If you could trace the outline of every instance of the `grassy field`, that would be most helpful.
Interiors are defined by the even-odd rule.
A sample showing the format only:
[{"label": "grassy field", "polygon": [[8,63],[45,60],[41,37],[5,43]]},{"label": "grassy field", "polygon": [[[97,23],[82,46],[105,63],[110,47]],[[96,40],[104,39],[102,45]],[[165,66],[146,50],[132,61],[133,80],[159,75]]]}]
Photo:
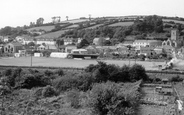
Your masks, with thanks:
[{"label": "grassy field", "polygon": [[49,31],[50,31],[55,28],[53,24],[52,26],[47,26],[35,27],[28,29],[27,28],[28,31],[37,30],[37,31],[41,29],[41,30],[45,30],[46,32]]},{"label": "grassy field", "polygon": [[113,26],[111,27],[118,26],[129,26],[133,25],[134,22],[117,22],[119,23],[115,23],[107,26]]},{"label": "grassy field", "polygon": [[72,28],[76,28],[80,26],[77,24],[75,24],[67,27],[65,28],[69,29]]},{"label": "grassy field", "polygon": [[41,37],[46,38],[57,38],[63,34],[64,34],[65,31],[68,31],[66,30],[62,30],[54,32],[53,32],[41,35],[36,37],[37,38],[43,38]]},{"label": "grassy field", "polygon": [[100,26],[103,26],[103,24],[99,24],[95,25],[84,29],[92,29],[96,28]]},{"label": "grassy field", "polygon": [[[50,67],[48,66],[55,67],[69,67],[82,68],[86,67],[90,64],[97,64],[97,60],[82,60],[70,59],[52,58],[47,58],[43,57],[37,58],[39,57],[33,57],[32,60],[32,65],[35,66],[45,66]],[[23,66],[27,66],[31,65],[31,58],[29,57],[23,57],[19,58],[1,58],[0,61],[0,65],[6,65]],[[121,60],[101,60],[109,64],[114,64],[119,66],[123,66],[125,64],[129,65],[129,61]],[[156,70],[159,68],[153,67],[153,62],[137,61],[136,62],[136,63],[140,64],[144,66],[146,70]],[[130,61],[130,65],[136,64],[135,61]],[[164,62],[156,62],[156,64],[161,65],[159,64],[164,64]]]},{"label": "grassy field", "polygon": [[169,19],[163,19],[164,22],[168,22],[172,21],[176,23],[184,24],[184,21],[181,21]]},{"label": "grassy field", "polygon": [[87,19],[76,19],[65,21],[61,21],[61,23],[78,23],[82,22],[89,21],[88,17]]}]

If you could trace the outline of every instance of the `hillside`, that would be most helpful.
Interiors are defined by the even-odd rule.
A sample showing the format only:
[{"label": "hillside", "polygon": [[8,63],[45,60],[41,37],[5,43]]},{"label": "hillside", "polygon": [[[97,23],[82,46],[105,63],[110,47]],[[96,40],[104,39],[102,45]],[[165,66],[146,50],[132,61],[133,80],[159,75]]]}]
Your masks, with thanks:
[{"label": "hillside", "polygon": [[117,26],[130,26],[134,24],[134,22],[118,22],[113,24],[107,25],[110,26],[114,27]]},{"label": "hillside", "polygon": [[36,38],[57,38],[63,34],[64,34],[65,31],[69,31],[67,30],[61,30],[59,31],[53,32],[45,34],[35,37]]},{"label": "hillside", "polygon": [[49,26],[45,26],[35,27],[27,29],[27,31],[31,31],[36,30],[36,31],[43,30],[47,32],[50,31],[56,27],[53,25]]}]

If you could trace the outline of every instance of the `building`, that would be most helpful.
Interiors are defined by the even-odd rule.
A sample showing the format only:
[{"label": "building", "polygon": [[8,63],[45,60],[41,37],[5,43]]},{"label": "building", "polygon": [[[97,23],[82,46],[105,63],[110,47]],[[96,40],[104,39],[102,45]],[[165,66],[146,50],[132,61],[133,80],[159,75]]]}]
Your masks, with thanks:
[{"label": "building", "polygon": [[37,44],[41,44],[39,45],[43,44],[50,45],[55,45],[56,42],[55,42],[54,38],[37,38],[35,39],[36,43]]},{"label": "building", "polygon": [[93,40],[93,44],[99,46],[103,46],[103,42],[104,43],[106,39],[102,38],[94,38]]},{"label": "building", "polygon": [[23,48],[22,44],[17,42],[13,42],[6,44],[4,47],[4,53],[18,53],[20,49],[21,51]]},{"label": "building", "polygon": [[37,47],[38,52],[39,51],[42,51],[46,49],[46,46],[42,44],[41,45]]},{"label": "building", "polygon": [[158,40],[135,40],[133,43],[133,47],[154,47],[161,46],[162,45],[162,41]]},{"label": "building", "polygon": [[[171,46],[176,48],[177,46],[178,48],[178,43],[176,42],[178,42],[180,37],[179,36],[179,31],[177,29],[173,29],[172,31],[171,29],[171,37],[169,39],[165,40],[162,42],[162,46],[168,46],[166,45]],[[182,42],[184,41],[179,41]]]},{"label": "building", "polygon": [[154,50],[154,47],[140,47],[140,51],[139,51],[138,55],[142,54],[146,56],[148,55],[152,55],[156,54]]},{"label": "building", "polygon": [[81,42],[79,41],[83,39],[81,39],[78,41],[77,37],[76,39],[70,36],[65,37],[61,38],[62,40],[63,38],[64,44],[65,45],[67,45],[76,44],[77,42]]},{"label": "building", "polygon": [[76,49],[78,48],[74,45],[66,45],[65,50],[66,53],[72,53],[70,52],[74,49]]}]

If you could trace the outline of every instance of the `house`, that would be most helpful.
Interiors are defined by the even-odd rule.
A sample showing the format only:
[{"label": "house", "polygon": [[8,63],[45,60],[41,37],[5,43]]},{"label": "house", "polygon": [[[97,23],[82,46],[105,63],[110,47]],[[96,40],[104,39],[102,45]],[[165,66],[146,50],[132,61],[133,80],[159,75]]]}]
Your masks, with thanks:
[{"label": "house", "polygon": [[21,51],[23,48],[22,44],[17,42],[13,42],[6,44],[4,47],[4,53],[18,53],[20,49]]},{"label": "house", "polygon": [[161,46],[162,45],[162,41],[158,40],[136,40],[133,42],[133,46],[136,47],[147,47],[145,46],[152,47]]},{"label": "house", "polygon": [[[63,39],[64,43],[64,45],[75,44],[78,42],[78,39],[76,39],[70,36],[67,36],[60,39]],[[80,41],[80,40],[79,39],[79,41]]]},{"label": "house", "polygon": [[2,39],[3,42],[8,42],[10,38],[9,36],[4,36]]},{"label": "house", "polygon": [[43,44],[50,45],[55,45],[55,43],[56,43],[54,38],[35,38],[36,44],[41,44],[39,45]]},{"label": "house", "polygon": [[21,35],[23,36],[18,36],[15,38],[17,42],[18,42],[24,45],[30,43],[30,42],[34,42],[35,44],[35,39],[33,37],[26,35]]},{"label": "house", "polygon": [[140,47],[140,51],[139,51],[138,55],[141,55],[142,54],[146,56],[149,55],[154,55],[155,54],[154,49],[154,47]]},{"label": "house", "polygon": [[104,38],[94,38],[93,40],[93,44],[99,46],[103,46],[103,42],[104,43],[106,39]]},{"label": "house", "polygon": [[41,44],[41,45],[37,47],[38,52],[39,51],[42,51],[46,49],[46,45]]}]

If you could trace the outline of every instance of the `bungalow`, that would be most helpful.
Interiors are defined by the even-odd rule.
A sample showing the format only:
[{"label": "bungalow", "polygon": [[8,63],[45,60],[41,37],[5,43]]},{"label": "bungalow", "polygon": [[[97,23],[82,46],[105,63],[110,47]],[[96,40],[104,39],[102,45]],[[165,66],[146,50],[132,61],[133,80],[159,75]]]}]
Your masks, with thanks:
[{"label": "bungalow", "polygon": [[162,45],[162,41],[158,40],[136,40],[133,42],[133,46],[136,47],[147,47],[145,46],[152,47],[161,46]]},{"label": "bungalow", "polygon": [[124,41],[123,44],[125,46],[133,46],[133,41]]},{"label": "bungalow", "polygon": [[17,42],[13,42],[6,44],[4,47],[4,53],[18,53],[20,49],[21,51],[23,48],[22,44]]}]

